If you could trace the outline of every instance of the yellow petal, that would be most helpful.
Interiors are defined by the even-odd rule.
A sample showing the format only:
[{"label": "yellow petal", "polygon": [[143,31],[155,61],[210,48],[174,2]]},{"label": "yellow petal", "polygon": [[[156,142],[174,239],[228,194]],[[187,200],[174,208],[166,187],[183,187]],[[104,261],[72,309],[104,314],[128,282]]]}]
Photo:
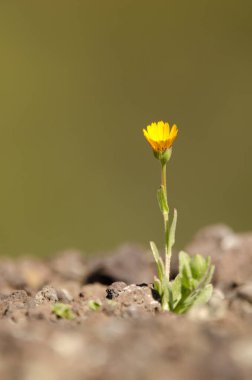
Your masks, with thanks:
[{"label": "yellow petal", "polygon": [[148,140],[148,136],[149,136],[147,131],[144,129],[143,128],[143,133],[146,139],[147,138]]},{"label": "yellow petal", "polygon": [[171,137],[175,136],[176,138],[178,131],[178,129],[176,125],[174,124],[171,129],[170,135]]},{"label": "yellow petal", "polygon": [[162,121],[160,121],[160,140],[164,140],[164,133],[165,123]]},{"label": "yellow petal", "polygon": [[168,123],[165,123],[164,126],[164,140],[168,139],[170,132],[170,128]]}]

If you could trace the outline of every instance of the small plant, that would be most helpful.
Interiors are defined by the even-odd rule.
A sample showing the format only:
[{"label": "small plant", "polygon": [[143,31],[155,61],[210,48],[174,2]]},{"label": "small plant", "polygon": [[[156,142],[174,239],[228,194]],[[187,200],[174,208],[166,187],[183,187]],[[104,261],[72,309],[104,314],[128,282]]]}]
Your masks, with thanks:
[{"label": "small plant", "polygon": [[90,310],[96,311],[100,310],[100,309],[102,306],[102,302],[98,299],[96,300],[89,300],[88,302],[88,306]]},{"label": "small plant", "polygon": [[74,314],[73,314],[71,306],[63,303],[55,303],[52,307],[52,312],[58,317],[64,319],[70,320],[74,319]]},{"label": "small plant", "polygon": [[212,285],[210,284],[214,270],[210,257],[204,258],[200,254],[192,257],[182,251],[179,254],[179,273],[173,281],[170,280],[170,270],[172,251],[175,241],[175,236],[177,220],[177,212],[175,208],[173,218],[170,223],[170,213],[167,195],[166,172],[167,162],[171,159],[173,141],[177,138],[178,130],[175,124],[170,128],[169,124],[160,121],[157,123],[153,123],[143,130],[144,135],[148,142],[152,148],[155,158],[159,160],[161,164],[161,185],[157,192],[158,203],[164,219],[165,241],[165,260],[163,260],[154,242],[149,242],[157,268],[157,277],[154,278],[154,289],[158,292],[163,310],[171,311],[177,313],[184,313],[191,307],[196,304],[205,303],[209,300],[212,294]]}]

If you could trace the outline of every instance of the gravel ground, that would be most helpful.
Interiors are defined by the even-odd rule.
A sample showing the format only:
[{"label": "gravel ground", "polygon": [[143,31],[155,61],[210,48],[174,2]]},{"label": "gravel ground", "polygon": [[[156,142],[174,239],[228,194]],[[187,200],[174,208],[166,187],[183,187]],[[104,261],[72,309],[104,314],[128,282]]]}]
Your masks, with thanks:
[{"label": "gravel ground", "polygon": [[[139,246],[126,244],[108,256],[87,260],[86,256],[76,251],[62,252],[51,259],[37,260],[33,258],[22,258],[15,260],[0,258],[0,379],[11,380],[62,380],[67,379],[108,380],[148,380],[152,379],[191,380],[251,380],[252,369],[252,233],[236,234],[226,226],[216,225],[201,230],[185,248],[191,253],[211,255],[216,268],[214,279],[215,291],[208,305],[195,308],[185,315],[177,315],[161,312],[159,303],[153,296],[151,283],[155,270],[150,253]],[[176,276],[176,254],[172,268],[172,275]]]}]

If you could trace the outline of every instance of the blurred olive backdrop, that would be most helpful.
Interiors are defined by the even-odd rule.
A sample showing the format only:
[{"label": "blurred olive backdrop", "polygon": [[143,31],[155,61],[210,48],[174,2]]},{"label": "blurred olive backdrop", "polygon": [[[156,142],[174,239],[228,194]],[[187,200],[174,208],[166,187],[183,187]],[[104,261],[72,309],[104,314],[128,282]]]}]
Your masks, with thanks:
[{"label": "blurred olive backdrop", "polygon": [[179,133],[168,169],[169,198],[179,213],[177,245],[181,247],[198,228],[210,223],[225,222],[237,230],[251,230],[251,150],[252,146],[251,109],[252,76],[251,72],[252,0],[184,0],[178,1],[96,0],[55,0],[41,1],[0,0],[0,164],[1,176],[0,199],[0,254],[49,254],[65,248],[76,247],[88,252],[107,250],[125,241],[136,241],[147,245],[150,238],[162,243],[162,221],[156,201],[156,190],[159,185],[159,166],[142,135],[142,128],[150,122],[162,119],[178,125]]}]

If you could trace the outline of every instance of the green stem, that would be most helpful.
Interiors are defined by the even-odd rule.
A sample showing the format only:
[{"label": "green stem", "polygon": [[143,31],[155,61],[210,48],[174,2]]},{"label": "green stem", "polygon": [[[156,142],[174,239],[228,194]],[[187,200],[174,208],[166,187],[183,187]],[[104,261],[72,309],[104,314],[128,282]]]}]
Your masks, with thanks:
[{"label": "green stem", "polygon": [[166,162],[165,164],[161,163],[162,168],[161,179],[162,185],[163,185],[166,198],[167,198],[167,190],[166,175]]},{"label": "green stem", "polygon": [[[168,211],[163,211],[164,226],[165,232],[165,272],[167,280],[169,281],[170,277],[170,267],[171,257],[171,253],[169,249],[169,205],[168,207]],[[164,194],[166,198],[167,204],[168,206],[167,193],[166,173],[166,163],[161,163],[162,167],[161,176],[161,182],[164,190]]]}]

